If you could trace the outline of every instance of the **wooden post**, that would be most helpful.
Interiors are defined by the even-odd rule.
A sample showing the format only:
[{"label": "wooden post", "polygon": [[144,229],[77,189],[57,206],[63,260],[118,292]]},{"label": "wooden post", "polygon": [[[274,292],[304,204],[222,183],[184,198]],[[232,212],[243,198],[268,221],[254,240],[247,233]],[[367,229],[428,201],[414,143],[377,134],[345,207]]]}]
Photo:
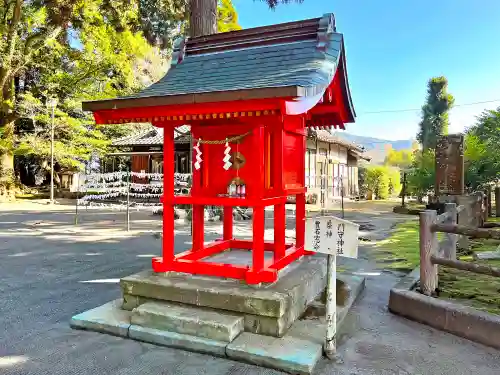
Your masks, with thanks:
[{"label": "wooden post", "polygon": [[[458,218],[457,225],[463,225],[470,226],[470,211],[471,213],[470,204],[470,197],[466,196],[457,196],[457,204],[464,207],[458,214]],[[470,246],[470,242],[468,237],[463,235],[459,235],[458,240],[458,248],[462,250],[468,250]]]},{"label": "wooden post", "polygon": [[163,161],[163,173],[163,226],[162,261],[164,265],[169,265],[174,259],[174,208],[173,204],[174,190],[174,161],[174,132],[172,127],[165,127],[164,130]]},{"label": "wooden post", "polygon": [[327,260],[327,268],[326,311],[326,320],[327,326],[326,337],[324,345],[324,352],[329,359],[336,359],[336,325],[337,321],[336,314],[336,307],[337,303],[336,298],[336,253],[332,254],[329,254]]},{"label": "wooden post", "polygon": [[495,187],[495,215],[496,217],[500,217],[500,187]]},{"label": "wooden post", "polygon": [[438,284],[437,275],[437,266],[432,264],[431,259],[432,255],[436,256],[438,247],[439,246],[436,232],[431,231],[431,226],[437,222],[437,212],[433,210],[426,210],[420,213],[420,287],[422,293],[429,296],[434,294]]},{"label": "wooden post", "polygon": [[130,231],[130,185],[131,175],[131,171],[129,171],[127,177],[127,198],[126,217],[126,227],[127,231]]},{"label": "wooden post", "polygon": [[482,227],[482,226],[484,222],[484,198],[485,194],[483,192],[479,192],[478,191],[477,196],[478,197],[476,206],[477,208],[477,227]]},{"label": "wooden post", "polygon": [[[443,250],[443,255],[446,259],[450,259],[455,260],[456,258],[456,251],[458,239],[458,234],[446,233],[445,238]],[[445,203],[445,212],[449,212],[449,217],[446,224],[453,224],[453,225],[457,224],[457,207],[455,203]]]},{"label": "wooden post", "polygon": [[265,214],[263,206],[258,206],[253,208],[253,232],[252,267],[253,272],[258,273],[263,269],[264,265],[265,250],[264,246]]},{"label": "wooden post", "polygon": [[305,243],[305,218],[306,214],[305,209],[305,193],[301,193],[296,195],[296,248],[304,247]]},{"label": "wooden post", "polygon": [[488,186],[486,191],[487,197],[487,211],[488,217],[492,217],[492,190],[491,186]]},{"label": "wooden post", "polygon": [[233,207],[229,206],[225,206],[223,209],[223,239],[225,240],[229,240],[233,239]]},{"label": "wooden post", "polygon": [[74,224],[77,225],[78,223],[78,202],[79,198],[80,176],[79,177],[80,173],[79,171],[77,174],[77,187],[76,196],[75,213],[75,217]]},{"label": "wooden post", "polygon": [[406,172],[403,172],[403,178],[402,195],[402,206],[404,209],[405,205],[406,188],[407,186],[407,176]]},{"label": "wooden post", "polygon": [[487,222],[489,215],[489,202],[488,195],[486,194],[483,195],[482,214],[482,222],[481,227],[483,226],[485,222]]},{"label": "wooden post", "polygon": [[286,222],[286,208],[284,203],[281,203],[274,206],[274,261],[278,261],[280,259],[285,256],[285,244]]},{"label": "wooden post", "polygon": [[194,251],[200,250],[204,248],[204,224],[205,216],[204,218],[205,206],[203,205],[197,205],[192,205],[192,209],[193,231],[192,240],[193,244],[192,249]]},{"label": "wooden post", "polygon": [[344,209],[344,192],[343,175],[341,178],[341,218],[343,219],[345,218]]}]

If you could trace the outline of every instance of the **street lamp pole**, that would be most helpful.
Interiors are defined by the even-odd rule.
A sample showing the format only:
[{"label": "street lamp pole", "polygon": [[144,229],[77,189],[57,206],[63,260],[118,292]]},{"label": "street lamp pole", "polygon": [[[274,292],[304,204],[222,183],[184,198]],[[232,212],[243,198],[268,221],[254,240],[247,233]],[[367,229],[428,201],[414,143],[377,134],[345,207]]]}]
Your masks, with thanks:
[{"label": "street lamp pole", "polygon": [[54,123],[55,109],[57,105],[57,100],[54,98],[49,100],[47,104],[49,108],[51,108],[52,111],[51,116],[51,146],[50,150],[51,154],[51,168],[50,191],[50,204],[54,204]]}]

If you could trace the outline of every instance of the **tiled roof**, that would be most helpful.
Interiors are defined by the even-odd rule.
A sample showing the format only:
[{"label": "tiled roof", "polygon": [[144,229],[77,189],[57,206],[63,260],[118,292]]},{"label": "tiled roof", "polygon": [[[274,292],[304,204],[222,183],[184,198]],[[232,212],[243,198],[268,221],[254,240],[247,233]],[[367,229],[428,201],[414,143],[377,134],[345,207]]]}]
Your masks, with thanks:
[{"label": "tiled roof", "polygon": [[[159,146],[163,146],[163,133],[157,128],[152,127],[151,129],[125,137],[116,140],[112,142],[112,146],[135,146],[140,145]],[[363,155],[363,148],[355,144],[339,138],[324,130],[315,130],[309,129],[308,137],[316,137],[321,141],[327,142],[333,144],[338,144],[343,146],[357,154],[357,156],[366,159]],[[175,128],[174,136],[175,138],[175,143],[189,143],[191,135],[189,125],[185,125]]]},{"label": "tiled roof", "polygon": [[336,32],[334,14],[327,14],[320,18],[218,34],[177,42],[170,70],[161,80],[136,94],[112,100],[84,103],[84,110],[115,109],[158,105],[179,103],[183,104],[216,101],[222,100],[220,96],[216,97],[210,94],[233,93],[229,100],[283,97],[310,97],[323,92],[330,84],[336,71],[343,53],[343,35]]},{"label": "tiled roof", "polygon": [[[163,133],[157,128],[152,127],[152,128],[145,131],[114,140],[112,143],[113,146],[134,146],[138,145],[159,146],[163,146]],[[176,144],[177,143],[189,143],[190,137],[190,125],[184,125],[177,128],[174,134]]]},{"label": "tiled roof", "polygon": [[311,137],[315,137],[319,140],[325,142],[333,144],[338,144],[343,146],[350,150],[354,151],[358,153],[361,153],[365,150],[360,146],[353,143],[340,138],[336,136],[325,130],[314,130],[310,129],[308,135]]}]

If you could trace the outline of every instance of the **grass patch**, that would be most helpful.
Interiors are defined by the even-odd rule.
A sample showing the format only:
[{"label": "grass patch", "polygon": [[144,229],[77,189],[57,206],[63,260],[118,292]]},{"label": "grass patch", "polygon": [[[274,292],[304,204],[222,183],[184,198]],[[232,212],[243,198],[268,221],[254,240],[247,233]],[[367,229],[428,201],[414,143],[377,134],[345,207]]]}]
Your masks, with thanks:
[{"label": "grass patch", "polygon": [[[419,219],[397,224],[389,237],[379,242],[375,245],[375,258],[380,267],[406,272],[409,272],[419,265],[420,261],[419,238]],[[439,242],[443,237],[443,233],[437,233]]]},{"label": "grass patch", "polygon": [[[439,266],[439,280],[440,298],[451,299],[463,304],[491,313],[500,315],[500,278],[463,271]],[[375,247],[375,257],[380,266],[384,268],[395,269],[403,271],[410,271],[419,265],[420,260],[419,247],[419,220],[411,220],[397,225],[391,235],[386,239],[377,243]],[[469,261],[479,264],[484,264],[500,268],[500,260],[474,260],[473,254],[477,252],[492,251],[497,249],[500,244],[500,240],[482,239],[470,239],[471,247],[469,251],[458,254],[458,260]],[[500,222],[500,218],[490,218],[489,221],[495,221]],[[437,239],[442,240],[443,234],[439,233]]]},{"label": "grass patch", "polygon": [[410,271],[419,264],[419,224],[418,220],[411,220],[406,222],[397,224],[392,233],[388,238],[378,242],[375,246],[375,258],[381,267],[406,271]]},{"label": "grass patch", "polygon": [[[440,297],[451,299],[466,305],[494,314],[500,315],[500,278],[484,275],[443,267],[439,267],[439,287],[441,291]],[[496,267],[500,267],[500,260],[474,260],[474,253],[488,251],[495,251],[500,245],[500,240],[484,239],[470,239],[471,249],[467,254],[457,256],[458,259],[464,261],[471,261],[477,264],[483,264]]]},{"label": "grass patch", "polygon": [[41,199],[43,199],[48,198],[50,194],[48,193],[20,193],[15,195],[15,198],[21,200]]}]

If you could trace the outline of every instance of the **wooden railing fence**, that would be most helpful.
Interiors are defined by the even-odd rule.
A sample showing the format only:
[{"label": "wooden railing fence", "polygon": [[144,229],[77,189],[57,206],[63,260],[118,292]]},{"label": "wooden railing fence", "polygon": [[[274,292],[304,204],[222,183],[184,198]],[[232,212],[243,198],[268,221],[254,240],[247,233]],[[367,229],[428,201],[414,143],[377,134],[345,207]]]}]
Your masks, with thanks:
[{"label": "wooden railing fence", "polygon": [[[459,206],[455,203],[445,203],[445,212],[439,215],[433,210],[427,210],[420,213],[420,292],[426,295],[434,295],[438,286],[438,265],[496,277],[500,277],[500,268],[457,260],[456,250],[461,241],[463,246],[467,245],[468,238],[487,238],[500,240],[500,231],[485,228],[488,217],[492,214],[491,188],[486,193],[478,192],[472,195],[458,198]],[[495,201],[500,203],[500,188],[495,188]],[[445,234],[442,241],[438,242],[438,231]],[[496,216],[500,217],[500,205],[496,203]]]}]

